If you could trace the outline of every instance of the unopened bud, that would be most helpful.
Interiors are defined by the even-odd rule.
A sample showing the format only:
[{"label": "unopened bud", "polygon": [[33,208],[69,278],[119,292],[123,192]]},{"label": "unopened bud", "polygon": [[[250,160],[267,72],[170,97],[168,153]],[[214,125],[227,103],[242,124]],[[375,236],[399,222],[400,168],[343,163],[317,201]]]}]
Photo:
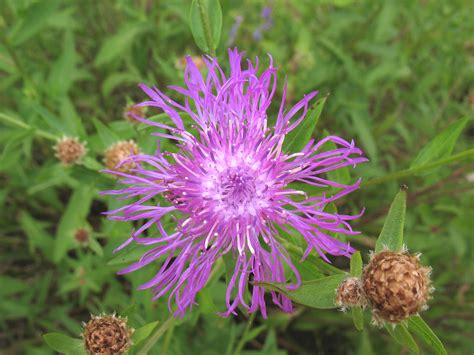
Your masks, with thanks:
[{"label": "unopened bud", "polygon": [[105,315],[103,316],[92,316],[88,323],[84,325],[84,329],[83,334],[85,350],[90,354],[102,354],[106,355],[119,354],[123,354],[131,346],[131,335],[133,334],[133,330],[127,326],[127,320],[124,318],[118,317],[114,315]]},{"label": "unopened bud", "polygon": [[349,307],[360,306],[364,307],[366,304],[365,298],[363,294],[361,280],[355,277],[350,277],[343,281],[340,285],[336,291],[336,305],[340,307],[344,310]]},{"label": "unopened bud", "polygon": [[76,230],[74,234],[74,237],[77,242],[81,244],[87,244],[89,241],[89,231],[85,228],[80,228]]},{"label": "unopened bud", "polygon": [[81,143],[79,139],[74,137],[64,137],[59,140],[54,147],[55,155],[64,165],[68,166],[78,164],[86,153],[86,149],[85,144]]},{"label": "unopened bud", "polygon": [[[122,141],[115,144],[111,146],[106,150],[105,155],[105,163],[108,169],[117,171],[125,173],[130,173],[130,171],[136,167],[135,162],[126,160],[131,156],[139,153],[139,148],[133,140],[127,141]],[[125,160],[127,162],[123,163]]]},{"label": "unopened bud", "polygon": [[137,123],[141,122],[135,117],[139,117],[142,118],[144,114],[144,111],[142,107],[133,105],[130,105],[125,108],[123,115],[125,119],[132,123]]},{"label": "unopened bud", "polygon": [[430,268],[420,265],[418,256],[410,255],[405,252],[382,251],[380,253],[373,255],[369,263],[364,269],[362,279],[363,292],[372,310],[373,318],[375,323],[380,323],[384,321],[391,323],[398,323],[414,315],[427,308],[427,302],[433,289],[431,286],[430,275]]}]

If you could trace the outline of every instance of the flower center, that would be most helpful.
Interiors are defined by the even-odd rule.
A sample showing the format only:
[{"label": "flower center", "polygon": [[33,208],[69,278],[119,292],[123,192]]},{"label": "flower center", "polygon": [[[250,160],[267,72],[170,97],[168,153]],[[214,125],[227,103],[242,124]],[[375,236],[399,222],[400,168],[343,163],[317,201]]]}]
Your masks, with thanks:
[{"label": "flower center", "polygon": [[239,205],[244,205],[251,201],[255,197],[256,191],[255,180],[253,176],[248,173],[245,169],[239,168],[229,168],[222,172],[219,177],[221,194],[221,200],[226,202],[226,204],[236,207]]}]

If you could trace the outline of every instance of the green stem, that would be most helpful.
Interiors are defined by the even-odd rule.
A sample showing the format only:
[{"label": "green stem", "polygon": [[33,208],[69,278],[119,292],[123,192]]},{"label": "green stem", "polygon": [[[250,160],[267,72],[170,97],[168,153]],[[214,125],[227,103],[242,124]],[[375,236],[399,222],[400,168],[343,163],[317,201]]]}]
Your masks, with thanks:
[{"label": "green stem", "polygon": [[243,349],[247,341],[247,339],[246,339],[254,321],[256,314],[256,312],[255,312],[251,314],[248,320],[246,327],[238,344],[234,353],[235,355],[239,355]]},{"label": "green stem", "polygon": [[411,176],[423,171],[435,168],[457,161],[465,159],[470,157],[474,157],[474,148],[472,148],[464,151],[436,161],[431,163],[426,164],[418,167],[412,168],[407,169],[396,172],[391,173],[387,175],[377,178],[372,179],[364,183],[362,183],[362,187],[365,187],[379,184],[394,180]]},{"label": "green stem", "polygon": [[143,347],[137,352],[137,355],[146,355],[152,348],[161,337],[170,327],[174,326],[174,323],[176,319],[171,315],[165,322],[154,331],[145,343]]},{"label": "green stem", "polygon": [[7,115],[3,113],[0,113],[0,119],[1,119],[6,122],[21,128],[28,130],[33,130],[35,134],[41,137],[51,140],[55,141],[58,137],[45,131],[38,129],[34,128],[26,123],[13,117]]}]

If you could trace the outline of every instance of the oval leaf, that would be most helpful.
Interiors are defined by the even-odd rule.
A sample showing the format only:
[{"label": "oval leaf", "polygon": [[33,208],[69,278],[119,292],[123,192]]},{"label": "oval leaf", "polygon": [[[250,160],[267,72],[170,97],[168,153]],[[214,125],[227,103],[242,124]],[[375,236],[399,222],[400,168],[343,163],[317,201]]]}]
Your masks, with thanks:
[{"label": "oval leaf", "polygon": [[49,333],[43,335],[43,338],[48,345],[53,349],[61,353],[75,355],[79,355],[86,354],[84,348],[84,344],[82,339],[78,339],[70,337],[60,333]]},{"label": "oval leaf", "polygon": [[149,337],[152,332],[156,327],[158,325],[159,321],[156,321],[149,323],[137,329],[134,333],[132,337],[133,343],[135,345],[137,345],[148,337]]},{"label": "oval leaf", "polygon": [[222,14],[219,0],[193,0],[191,5],[190,14],[190,25],[193,36],[198,47],[205,52],[213,54],[219,42],[222,24]]},{"label": "oval leaf", "polygon": [[356,277],[360,277],[362,274],[362,259],[360,251],[356,251],[352,256],[350,262],[350,271],[352,276]]},{"label": "oval leaf", "polygon": [[295,302],[310,307],[320,309],[327,309],[336,308],[335,299],[336,290],[343,280],[347,278],[347,274],[339,274],[304,282],[302,283],[301,287],[295,290],[288,290],[285,284],[274,282],[261,282],[256,284],[270,290],[280,292]]},{"label": "oval leaf", "polygon": [[436,354],[441,355],[446,355],[448,354],[444,346],[440,340],[429,326],[421,317],[417,315],[410,318],[408,324],[409,329],[416,333],[424,342],[434,350]]},{"label": "oval leaf", "polygon": [[387,248],[394,251],[400,251],[403,244],[403,231],[405,219],[406,207],[406,189],[402,189],[396,196],[392,203],[384,224],[383,228],[376,242],[375,252],[379,252]]}]

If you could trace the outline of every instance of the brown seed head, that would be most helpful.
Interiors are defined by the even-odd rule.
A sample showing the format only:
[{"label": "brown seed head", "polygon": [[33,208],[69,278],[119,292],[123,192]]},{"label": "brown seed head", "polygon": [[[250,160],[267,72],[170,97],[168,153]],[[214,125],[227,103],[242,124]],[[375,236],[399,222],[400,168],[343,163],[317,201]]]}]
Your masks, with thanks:
[{"label": "brown seed head", "polygon": [[84,325],[83,337],[86,351],[90,354],[100,354],[109,355],[122,354],[131,346],[131,337],[133,330],[127,326],[127,320],[123,318],[112,315],[107,315],[105,316],[92,316],[88,323]]},{"label": "brown seed head", "polygon": [[[193,63],[195,64],[198,70],[200,70],[205,67],[205,63],[202,57],[198,56],[192,56],[191,58]],[[177,69],[182,70],[185,68],[187,64],[186,60],[186,56],[185,56],[178,58],[175,63],[176,70]]]},{"label": "brown seed head", "polygon": [[430,279],[430,268],[420,265],[418,256],[410,255],[404,252],[383,251],[374,255],[369,263],[364,269],[362,279],[363,291],[368,302],[372,309],[373,318],[375,323],[381,323],[383,320],[391,323],[398,323],[423,310],[427,307],[426,304],[432,290]]},{"label": "brown seed head", "polygon": [[142,107],[138,107],[134,105],[130,105],[125,108],[123,115],[125,119],[132,123],[137,123],[141,122],[134,117],[134,116],[138,116],[138,117],[142,118],[144,114],[143,109]]},{"label": "brown seed head", "polygon": [[75,240],[81,244],[86,244],[89,240],[89,231],[85,228],[80,228],[75,231],[74,236]]},{"label": "brown seed head", "polygon": [[129,161],[117,167],[117,165],[125,160],[132,155],[135,155],[139,153],[139,148],[133,140],[127,141],[122,141],[115,144],[111,146],[106,150],[105,155],[105,163],[108,169],[117,171],[125,173],[128,173],[137,166],[133,161]]},{"label": "brown seed head", "polygon": [[366,302],[362,290],[362,285],[360,279],[354,277],[350,277],[343,281],[340,285],[336,291],[336,305],[340,307],[344,310],[349,307],[358,306],[365,306]]},{"label": "brown seed head", "polygon": [[81,143],[78,138],[70,137],[64,137],[59,140],[54,147],[55,155],[64,165],[68,166],[76,164],[80,162],[83,157],[86,153],[85,144]]}]

